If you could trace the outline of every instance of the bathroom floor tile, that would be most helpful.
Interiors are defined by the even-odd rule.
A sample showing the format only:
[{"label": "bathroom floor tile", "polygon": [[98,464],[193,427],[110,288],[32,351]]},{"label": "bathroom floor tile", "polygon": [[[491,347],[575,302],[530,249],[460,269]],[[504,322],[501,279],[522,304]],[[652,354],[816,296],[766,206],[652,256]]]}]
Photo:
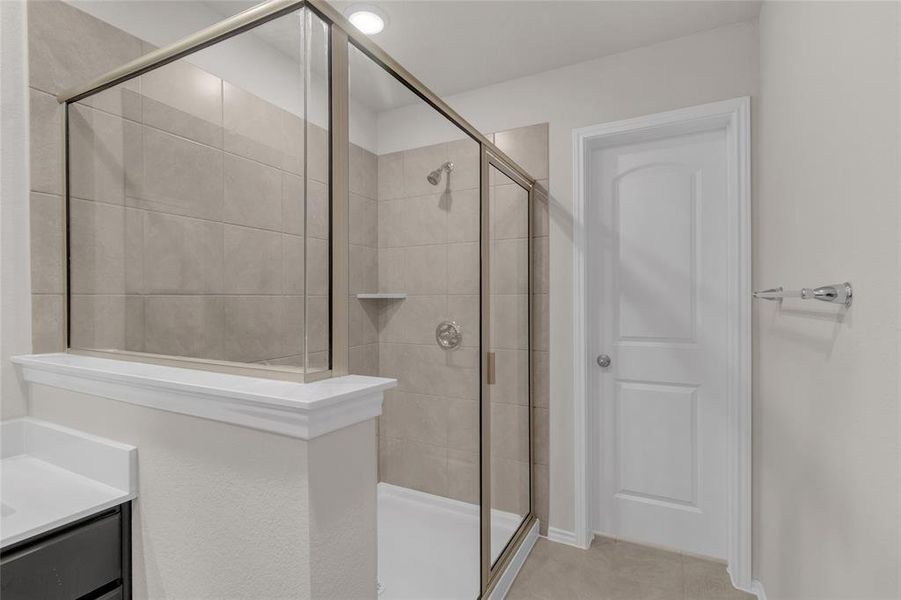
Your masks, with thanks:
[{"label": "bathroom floor tile", "polygon": [[732,588],[725,565],[652,548],[596,536],[589,550],[582,550],[543,539],[538,541],[507,595],[507,600],[553,600],[564,598],[583,600],[751,600],[753,596]]}]

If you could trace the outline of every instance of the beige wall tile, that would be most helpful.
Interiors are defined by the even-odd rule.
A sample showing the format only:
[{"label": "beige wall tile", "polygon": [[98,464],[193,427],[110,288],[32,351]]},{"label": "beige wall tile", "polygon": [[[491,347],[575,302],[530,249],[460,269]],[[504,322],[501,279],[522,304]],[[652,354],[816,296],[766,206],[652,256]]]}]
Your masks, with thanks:
[{"label": "beige wall tile", "polygon": [[386,482],[438,495],[447,495],[448,485],[447,454],[446,448],[434,445],[379,435],[383,450],[380,454],[380,478]]},{"label": "beige wall tile", "polygon": [[462,333],[462,347],[478,347],[480,343],[480,304],[478,295],[447,295],[447,303],[446,318],[455,322],[460,326]]},{"label": "beige wall tile", "polygon": [[533,297],[533,325],[534,329],[533,336],[534,349],[547,352],[549,349],[549,317],[548,294],[535,294]]},{"label": "beige wall tile", "polygon": [[285,111],[282,116],[283,120],[285,137],[285,152],[284,161],[282,167],[285,171],[300,175],[304,174],[304,120],[300,117]]},{"label": "beige wall tile", "polygon": [[310,237],[322,239],[328,239],[330,227],[329,210],[329,194],[327,185],[310,179],[307,183],[307,203],[306,207],[307,229],[307,233]]},{"label": "beige wall tile", "polygon": [[543,293],[545,294],[549,292],[549,237],[538,237],[533,239],[532,266],[533,282],[533,291],[536,293]]},{"label": "beige wall tile", "polygon": [[223,289],[223,266],[224,230],[222,224],[196,219],[146,211],[144,215],[144,262],[145,286],[147,293],[175,294],[180,293],[201,293],[212,294],[221,293]]},{"label": "beige wall tile", "polygon": [[299,176],[288,173],[283,173],[282,186],[283,201],[282,210],[282,231],[296,235],[304,235],[304,223],[306,209],[303,179]]},{"label": "beige wall tile", "polygon": [[404,266],[404,261],[406,250],[405,248],[380,248],[378,255],[379,289],[385,292],[402,292],[406,290]]},{"label": "beige wall tile", "polygon": [[[307,297],[307,318],[306,322],[307,340],[307,347],[310,354],[310,360],[314,361],[316,353],[320,353],[328,349],[329,319],[330,307],[329,298],[322,296]],[[320,363],[312,363],[315,365]]]},{"label": "beige wall tile", "polygon": [[[478,502],[478,441],[479,437],[478,370],[480,262],[480,205],[478,189],[478,147],[462,141],[379,157],[379,285],[383,291],[404,291],[411,294],[406,301],[382,305],[379,341],[379,374],[399,379],[399,394],[442,396],[447,409],[448,496],[470,502]],[[528,507],[529,361],[527,347],[528,321],[528,230],[527,192],[511,185],[497,193],[492,204],[492,232],[498,241],[493,254],[493,291],[502,294],[493,298],[492,312],[499,371],[506,374],[492,390],[497,436],[495,454],[511,457],[494,462],[503,471],[494,483],[497,506],[524,514]],[[387,461],[388,443],[381,441],[383,477],[400,477],[398,465],[415,459],[403,453],[417,451],[415,433],[391,428],[393,423],[415,422],[421,407],[394,400],[384,421],[388,439],[401,439],[389,447],[393,458]],[[464,330],[464,351],[447,353],[434,344],[432,320],[442,294],[448,294],[445,316],[460,322]],[[531,131],[506,132],[506,142],[518,152],[540,157],[541,127]],[[424,176],[449,158],[456,166],[449,185],[430,190]],[[536,401],[547,407],[547,352],[536,352]],[[535,505],[547,522],[547,467],[537,482]],[[443,233],[436,230],[442,220],[414,195],[431,193],[446,220]],[[538,290],[546,290],[546,261],[533,255],[533,266],[544,271],[536,274]],[[547,215],[536,214],[533,228],[546,231]],[[540,454],[546,463],[546,442],[537,441]],[[546,240],[536,244],[536,253],[547,252]],[[446,248],[446,270],[442,270],[441,250]],[[546,418],[538,429],[546,437]],[[539,299],[536,311],[547,310]],[[546,201],[535,212],[546,211]],[[402,478],[392,482],[404,485]]]},{"label": "beige wall tile", "polygon": [[492,295],[491,300],[492,306],[491,311],[492,347],[496,349],[528,349],[528,336],[529,332],[528,323],[528,296],[524,294],[516,295]]},{"label": "beige wall tile", "polygon": [[70,202],[71,268],[70,280],[72,293],[79,294],[125,294],[125,212],[124,207],[72,198]]},{"label": "beige wall tile", "polygon": [[398,389],[401,391],[475,400],[479,398],[479,358],[477,349],[469,348],[447,351],[440,348],[432,341],[427,345],[398,344],[379,341],[380,370],[383,376],[398,379]]},{"label": "beige wall tile", "polygon": [[216,149],[181,138],[147,127],[143,127],[140,155],[129,153],[127,166],[129,173],[126,187],[130,205],[151,210],[221,221],[223,213],[223,154]]},{"label": "beige wall tile", "polygon": [[329,180],[329,148],[328,131],[311,123],[307,123],[307,137],[306,172],[309,179],[328,184]]},{"label": "beige wall tile", "polygon": [[305,246],[303,237],[288,235],[284,235],[282,239],[284,250],[284,267],[285,271],[284,282],[284,289],[286,294],[297,295],[303,295],[305,287],[305,269],[304,254]]},{"label": "beige wall tile", "polygon": [[125,194],[125,134],[123,119],[83,105],[72,105],[69,110],[69,184],[70,195],[74,197],[123,205]]},{"label": "beige wall tile", "polygon": [[480,199],[478,190],[459,190],[451,193],[445,200],[447,219],[447,229],[446,238],[448,242],[477,242],[480,238]]},{"label": "beige wall tile", "polygon": [[529,402],[529,373],[528,350],[495,349],[496,358],[497,382],[492,389],[492,402],[525,405]]},{"label": "beige wall tile", "polygon": [[125,329],[126,325],[125,295],[71,295],[71,346],[77,348],[106,349],[121,349],[126,347]]},{"label": "beige wall tile", "polygon": [[125,207],[125,288],[127,294],[145,294],[144,275],[144,211]]},{"label": "beige wall tile", "polygon": [[495,143],[497,147],[522,167],[537,180],[548,179],[548,125],[544,123],[495,133]]},{"label": "beige wall tile", "polygon": [[314,372],[323,371],[329,369],[329,356],[328,351],[310,352],[305,369],[310,372]]},{"label": "beige wall tile", "polygon": [[422,344],[434,344],[435,329],[440,322],[444,320],[447,309],[447,297],[443,295],[431,295],[427,296],[409,296],[404,301],[385,303],[381,310],[380,331],[380,340],[387,342]]},{"label": "beige wall tile", "polygon": [[448,497],[473,504],[478,504],[480,497],[480,469],[477,453],[452,449],[448,449]]},{"label": "beige wall tile", "polygon": [[225,359],[225,354],[223,350],[225,321],[225,313],[223,301],[220,297],[206,296],[145,296],[144,301],[144,351],[158,354],[215,359]]},{"label": "beige wall tile", "polygon": [[404,272],[405,284],[404,291],[410,294],[443,294],[448,292],[447,281],[447,244],[420,246],[406,248],[404,256]]},{"label": "beige wall tile", "polygon": [[125,344],[124,349],[129,351],[144,352],[145,329],[144,328],[145,317],[144,310],[144,297],[140,295],[129,295],[125,297]]},{"label": "beige wall tile", "polygon": [[218,148],[223,147],[222,108],[222,81],[217,77],[194,66],[185,60],[179,60],[142,75],[140,79],[142,99],[142,123]]},{"label": "beige wall tile", "polygon": [[64,281],[65,273],[63,265],[65,251],[63,247],[64,228],[63,223],[63,202],[61,197],[37,193],[30,193],[30,202],[31,285],[33,293],[60,294],[64,292]]},{"label": "beige wall tile", "polygon": [[351,244],[361,245],[378,248],[378,206],[377,201],[352,193],[350,199],[349,232]]},{"label": "beige wall tile", "polygon": [[65,337],[65,304],[63,295],[52,294],[32,294],[32,352],[37,353],[57,352],[65,350],[66,346]]},{"label": "beige wall tile", "polygon": [[451,398],[442,398],[448,408],[448,414],[446,424],[447,432],[446,436],[448,449],[475,453],[479,453],[480,427],[480,405],[478,401],[474,400]]},{"label": "beige wall tile", "polygon": [[225,153],[223,159],[224,181],[224,204],[223,221],[230,223],[278,231],[283,229],[283,172],[260,163]]},{"label": "beige wall tile", "polygon": [[224,80],[223,85],[223,120],[224,134],[223,143],[224,149],[228,152],[265,163],[271,166],[282,168],[285,162],[286,138],[284,111],[252,94]]},{"label": "beige wall tile", "polygon": [[441,198],[437,195],[391,200],[380,202],[378,214],[379,220],[379,242],[381,247],[391,247],[445,243],[448,239],[448,218],[445,210],[440,206]]},{"label": "beige wall tile", "polygon": [[[62,194],[63,184],[62,159],[62,108],[53,95],[30,89],[30,190],[54,194]],[[29,6],[36,4],[32,1]]]},{"label": "beige wall tile", "polygon": [[493,460],[491,466],[491,508],[524,516],[529,510],[529,468],[526,462],[498,458]]},{"label": "beige wall tile", "polygon": [[383,410],[388,416],[385,422],[385,427],[381,433],[390,438],[398,438],[440,446],[447,446],[449,406],[442,397],[407,393],[398,391],[391,395],[385,402]]},{"label": "beige wall tile", "polygon": [[[454,170],[449,178],[450,190],[457,190],[478,188],[480,179],[480,144],[469,138],[447,143],[447,159],[454,163]],[[437,168],[437,165],[431,169]]]},{"label": "beige wall tile", "polygon": [[379,302],[371,300],[362,300],[353,296],[349,297],[349,321],[350,325],[349,346],[377,345],[379,340]]},{"label": "beige wall tile", "polygon": [[534,442],[535,460],[536,464],[549,465],[549,410],[546,408],[536,408],[533,408],[534,433]]},{"label": "beige wall tile", "polygon": [[349,348],[349,373],[354,374],[372,376],[379,376],[379,364],[378,343],[361,346],[357,346]]},{"label": "beige wall tile", "polygon": [[256,362],[285,356],[283,329],[284,317],[284,299],[277,296],[227,296],[222,299],[225,320],[224,351],[226,360],[245,362]]},{"label": "beige wall tile", "polygon": [[480,289],[480,249],[478,241],[461,243],[448,244],[447,249],[447,288],[449,294],[478,294]]},{"label": "beige wall tile", "polygon": [[507,185],[499,185],[491,188],[491,222],[492,228],[491,235],[492,239],[526,238],[528,236],[529,216],[528,191],[513,182]]},{"label": "beige wall tile", "polygon": [[282,234],[270,231],[229,225],[224,225],[224,291],[228,294],[280,294],[284,292],[285,270]]},{"label": "beige wall tile", "polygon": [[491,275],[490,286],[492,294],[529,294],[529,271],[528,238],[497,240],[491,243]]},{"label": "beige wall tile", "polygon": [[378,159],[373,153],[355,144],[350,144],[349,167],[349,178],[350,192],[372,200],[378,200]]},{"label": "beige wall tile", "polygon": [[377,262],[378,258],[378,250],[374,248],[363,246],[351,245],[349,256],[350,282],[350,292],[354,294],[377,291],[379,287]]},{"label": "beige wall tile", "polygon": [[547,351],[533,351],[533,394],[535,406],[547,408],[549,405],[549,356]]},{"label": "beige wall tile", "polygon": [[402,151],[378,156],[378,200],[384,200],[397,199],[405,196],[404,183],[404,165]]},{"label": "beige wall tile", "polygon": [[525,405],[500,403],[492,401],[491,412],[491,448],[493,460],[506,459],[524,462],[529,462],[529,408]]},{"label": "beige wall tile", "polygon": [[142,55],[142,44],[138,39],[63,2],[33,1],[27,3],[28,12],[29,78],[32,86],[54,95],[64,90],[91,80]]},{"label": "beige wall tile", "polygon": [[[307,277],[306,281],[307,293],[313,295],[319,295],[323,296],[329,294],[329,245],[327,241],[316,238],[306,238],[306,262],[305,266]],[[356,259],[352,249],[350,263],[352,267],[356,263]]]},{"label": "beige wall tile", "polygon": [[429,173],[440,166],[448,160],[447,144],[438,144],[405,151],[403,152],[404,168],[404,192],[407,197],[425,196],[439,193],[445,189],[447,179],[443,178],[437,187],[430,184],[426,179]]},{"label": "beige wall tile", "polygon": [[[304,300],[302,296],[284,296],[284,310],[282,322],[283,334],[283,351],[285,355],[302,357],[304,352],[305,319],[304,310]],[[296,364],[296,366],[302,366],[302,361]]]}]

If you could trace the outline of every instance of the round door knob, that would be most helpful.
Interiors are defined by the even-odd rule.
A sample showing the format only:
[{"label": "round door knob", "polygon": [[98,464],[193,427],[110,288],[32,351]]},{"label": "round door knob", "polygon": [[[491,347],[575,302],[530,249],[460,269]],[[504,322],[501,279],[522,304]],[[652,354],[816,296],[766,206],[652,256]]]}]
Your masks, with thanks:
[{"label": "round door knob", "polygon": [[602,354],[597,357],[597,365],[603,368],[606,368],[610,366],[612,362],[610,356],[605,354]]}]

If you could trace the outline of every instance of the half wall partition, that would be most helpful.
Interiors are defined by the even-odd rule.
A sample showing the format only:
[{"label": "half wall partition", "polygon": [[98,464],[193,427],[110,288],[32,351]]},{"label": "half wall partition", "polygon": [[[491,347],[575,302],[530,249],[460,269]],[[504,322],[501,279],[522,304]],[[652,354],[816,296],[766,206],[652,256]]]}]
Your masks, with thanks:
[{"label": "half wall partition", "polygon": [[[379,432],[380,500],[380,570],[386,598],[434,597],[487,598],[535,522],[533,426],[533,258],[535,180],[324,1],[270,0],[160,50],[146,46],[147,55],[59,97],[64,107],[68,349],[72,352],[301,381],[354,373],[396,377],[399,390],[386,396]],[[385,150],[362,123],[374,112],[419,102],[446,140],[426,147]],[[261,39],[278,51],[260,74],[226,68]],[[420,553],[410,545],[418,529],[426,546],[457,549],[439,558],[450,579],[413,562]]]}]

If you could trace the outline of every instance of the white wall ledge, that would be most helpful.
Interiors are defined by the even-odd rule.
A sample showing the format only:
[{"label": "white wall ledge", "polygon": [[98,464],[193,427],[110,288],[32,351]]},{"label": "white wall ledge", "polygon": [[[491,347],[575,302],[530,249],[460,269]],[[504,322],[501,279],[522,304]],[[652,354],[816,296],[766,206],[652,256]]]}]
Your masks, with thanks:
[{"label": "white wall ledge", "polygon": [[27,384],[41,384],[161,410],[204,418],[308,440],[380,415],[384,391],[398,385],[394,379],[352,375],[333,378],[307,384],[226,374],[151,364],[62,353],[19,356],[11,358]]}]

